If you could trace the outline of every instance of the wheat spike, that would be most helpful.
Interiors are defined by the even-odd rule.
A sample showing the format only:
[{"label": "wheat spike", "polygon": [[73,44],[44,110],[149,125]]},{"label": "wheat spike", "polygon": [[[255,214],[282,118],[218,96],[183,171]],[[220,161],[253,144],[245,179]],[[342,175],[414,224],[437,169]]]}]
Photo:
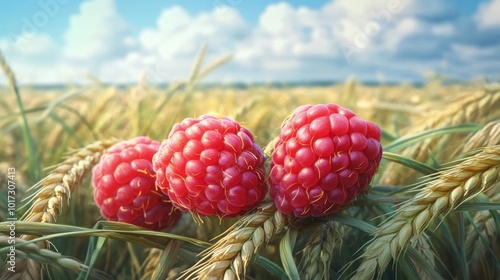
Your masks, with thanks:
[{"label": "wheat spike", "polygon": [[500,120],[496,120],[488,123],[482,129],[478,131],[474,134],[469,137],[463,145],[458,148],[455,154],[463,154],[477,150],[478,148],[496,145],[500,145]]},{"label": "wheat spike", "polygon": [[301,279],[330,279],[329,272],[331,263],[334,258],[334,250],[341,247],[344,234],[344,227],[343,225],[333,221],[329,221],[319,225],[311,233],[306,246],[304,247],[302,259],[300,266],[301,275]]},{"label": "wheat spike", "polygon": [[[41,248],[35,243],[31,243],[23,246],[17,246],[15,250],[16,252],[16,258],[24,259],[31,258],[43,263],[60,265],[62,267],[70,270],[75,272],[79,272],[83,269],[88,269],[88,267],[81,263],[73,259],[56,252],[47,249]],[[9,246],[8,237],[4,235],[0,235],[0,246]],[[15,244],[19,245],[25,243],[25,240],[19,238],[15,238]]]},{"label": "wheat spike", "polygon": [[232,55],[228,54],[229,55],[225,55],[217,59],[201,70],[196,78],[197,82],[201,80],[216,69],[218,68],[232,59]]},{"label": "wheat spike", "polygon": [[275,207],[273,202],[264,202],[259,206],[255,212],[246,215],[236,222],[226,233],[221,239],[202,253],[202,258],[192,267],[183,273],[184,279],[240,279],[240,275],[245,275],[246,269],[255,253],[257,253],[264,243],[268,243],[274,234],[280,232],[286,227],[287,221],[286,217],[279,212]]},{"label": "wheat spike", "polygon": [[[499,118],[499,111],[496,109],[500,107],[500,91],[492,92],[484,90],[465,97],[451,104],[440,113],[434,114],[432,118],[425,117],[420,124],[414,125],[404,135],[409,135],[435,128],[450,126],[466,123],[485,123]],[[403,166],[392,163],[389,163],[379,181],[383,184],[401,185],[416,173],[412,170],[402,170]],[[405,149],[401,151],[402,155],[419,161],[424,162],[429,158],[429,151],[434,152],[439,142],[437,138],[422,140],[421,143]],[[406,174],[402,178],[400,174]],[[449,141],[454,138],[448,138]]]},{"label": "wheat spike", "polygon": [[[497,244],[500,236],[497,230],[494,218],[489,211],[479,211],[472,216],[473,223],[468,226],[467,230],[465,248],[466,248],[467,256],[471,269],[471,274],[477,276],[476,279],[484,278],[485,275],[490,274],[495,271],[494,266],[488,261],[489,257],[486,256],[491,252],[489,252],[485,243],[486,242],[495,249],[499,249]],[[496,192],[488,199],[492,202],[499,203],[500,201],[500,192]],[[497,269],[495,277],[488,277],[488,279],[498,278],[500,271]]]},{"label": "wheat spike", "polygon": [[256,98],[253,98],[243,106],[239,107],[232,117],[233,119],[237,120],[241,119],[244,115],[251,111],[260,100],[262,98],[258,97],[254,97]]},{"label": "wheat spike", "polygon": [[[16,258],[15,263],[15,272],[9,271],[6,269],[10,266],[8,262],[4,267],[1,280],[11,280],[15,279],[28,280],[41,279],[40,263],[44,263],[54,265],[54,264],[74,272],[78,273],[84,270],[88,269],[88,267],[76,260],[47,249],[41,248],[36,243],[27,244],[23,246],[18,246],[26,242],[24,239],[19,238],[15,238],[15,242],[16,246],[15,253]],[[0,234],[0,247],[6,247],[11,246],[9,242],[9,237]]]},{"label": "wheat spike", "polygon": [[[46,177],[32,187],[38,189],[31,198],[34,202],[24,216],[22,220],[27,221],[53,223],[61,213],[65,203],[69,203],[69,199],[74,190],[78,188],[85,176],[98,161],[107,148],[117,142],[117,140],[108,140],[106,141],[99,141],[89,145],[73,154],[60,164]],[[37,279],[40,277],[30,277],[38,275],[35,271],[40,271],[40,264],[32,259],[18,259],[16,265],[20,269],[16,269],[16,273],[11,273],[9,279]],[[31,235],[21,235],[19,239],[26,240],[30,240],[36,237]],[[46,244],[42,243],[38,246],[46,246]]]},{"label": "wheat spike", "polygon": [[117,140],[109,140],[105,141],[99,141],[89,145],[73,154],[56,167],[49,175],[36,184],[33,188],[39,188],[33,196],[34,202],[23,218],[24,221],[39,222],[44,222],[53,223],[61,213],[64,207],[64,203],[68,203],[71,195],[74,190],[79,187],[84,177],[89,173],[91,169],[99,160],[101,156],[106,150],[109,147],[117,142]]},{"label": "wheat spike", "polygon": [[0,66],[4,72],[6,76],[9,88],[10,88],[12,92],[18,92],[17,84],[15,76],[9,65],[3,55],[1,51],[0,54]]},{"label": "wheat spike", "polygon": [[207,49],[207,45],[205,42],[201,47],[198,55],[189,77],[188,81],[188,85],[193,85],[196,81],[200,72],[201,66],[202,63],[205,57]]},{"label": "wheat spike", "polygon": [[[420,254],[427,262],[427,263],[433,267],[435,267],[436,259],[436,255],[433,249],[432,249],[430,241],[428,236],[425,232],[411,239],[409,246],[415,248],[416,252]],[[419,274],[420,279],[425,280],[430,279],[422,269],[416,265],[416,269]]]},{"label": "wheat spike", "polygon": [[374,238],[365,249],[361,257],[363,260],[355,275],[355,279],[373,279],[377,269],[379,278],[391,259],[397,259],[406,248],[413,238],[417,237],[423,233],[432,221],[442,214],[446,214],[455,209],[463,203],[488,190],[500,182],[500,146],[486,147],[479,153],[449,169],[441,172],[438,178],[434,179],[426,186],[412,199],[401,206],[394,218],[380,226],[376,233]]},{"label": "wheat spike", "polygon": [[161,257],[162,251],[162,250],[155,248],[151,248],[153,249],[150,249],[148,254],[145,260],[144,265],[143,273],[142,274],[141,279],[145,280],[147,279],[151,279],[154,277],[154,273],[156,268],[157,267]]}]

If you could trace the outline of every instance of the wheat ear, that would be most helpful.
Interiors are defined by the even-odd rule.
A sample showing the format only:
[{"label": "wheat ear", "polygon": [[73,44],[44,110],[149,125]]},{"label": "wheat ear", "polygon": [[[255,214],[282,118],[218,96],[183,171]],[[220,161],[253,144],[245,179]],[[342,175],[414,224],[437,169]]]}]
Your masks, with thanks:
[{"label": "wheat ear", "polygon": [[282,231],[287,226],[287,218],[277,210],[273,202],[265,202],[258,207],[256,211],[243,217],[232,226],[221,239],[202,253],[202,257],[194,266],[182,274],[187,279],[240,279],[240,275],[245,275],[248,266],[253,256],[257,253],[264,243],[268,243],[275,233]]},{"label": "wheat ear", "polygon": [[376,232],[374,238],[365,249],[361,257],[362,261],[356,272],[355,279],[373,279],[377,269],[379,278],[391,259],[397,259],[406,248],[411,240],[424,232],[432,221],[442,214],[446,214],[455,209],[463,203],[471,199],[500,182],[500,146],[485,147],[481,152],[473,156],[451,168],[440,173],[439,177],[433,180],[426,186],[411,200],[401,206],[394,218],[382,225]]},{"label": "wheat ear", "polygon": [[[69,199],[73,191],[79,187],[84,177],[98,161],[107,148],[117,142],[117,140],[108,140],[106,141],[99,141],[89,145],[79,150],[60,164],[46,177],[32,187],[38,189],[31,198],[34,202],[24,216],[22,220],[34,222],[41,222],[54,223],[63,210],[64,203],[69,203]],[[31,259],[18,259],[16,265],[18,268],[15,273],[9,273],[9,279],[39,279],[40,264],[37,260]],[[32,235],[21,235],[19,239],[30,240],[36,237]],[[38,246],[44,246],[43,242]],[[4,265],[4,272],[6,267]]]},{"label": "wheat ear", "polygon": [[[21,246],[20,245],[26,243],[25,239],[15,238],[15,244],[17,245],[15,250],[16,256],[16,270],[21,270],[18,265],[19,259],[33,259],[39,262],[49,264],[55,264],[74,272],[79,272],[88,268],[87,266],[74,259],[48,249],[40,248],[36,243],[32,243]],[[0,246],[5,247],[12,246],[9,243],[9,237],[4,235],[0,235]],[[40,272],[34,271],[28,274],[34,274],[30,278],[34,279],[38,278],[37,276],[33,277]],[[20,279],[30,279],[25,276],[20,276]],[[16,278],[3,277],[0,279],[14,279]],[[8,274],[8,271],[3,273]]]},{"label": "wheat ear", "polygon": [[329,275],[330,265],[334,257],[334,250],[341,247],[345,228],[343,225],[333,221],[328,221],[317,226],[311,233],[306,245],[303,250],[303,256],[300,265],[301,279],[330,279]]},{"label": "wheat ear", "polygon": [[70,156],[60,164],[46,177],[36,184],[33,188],[39,188],[33,196],[33,203],[23,218],[24,221],[53,223],[61,213],[65,203],[69,203],[69,199],[74,190],[79,187],[84,177],[89,173],[92,168],[99,160],[101,156],[106,150],[109,147],[117,142],[117,140],[109,140],[105,141],[99,141],[91,144],[79,150]]},{"label": "wheat ear", "polygon": [[[415,248],[416,252],[422,256],[431,267],[435,268],[436,259],[436,255],[431,245],[430,240],[427,234],[424,232],[416,237],[411,239],[409,246]],[[421,280],[430,280],[431,278],[426,275],[422,268],[416,265],[417,271]]]},{"label": "wheat ear", "polygon": [[467,139],[465,143],[458,148],[455,154],[463,154],[477,150],[478,148],[496,145],[500,145],[500,120],[496,120],[488,123],[480,130]]},{"label": "wheat ear", "polygon": [[151,248],[153,249],[150,249],[148,254],[145,260],[145,263],[143,273],[141,277],[142,280],[151,279],[152,279],[155,270],[160,260],[161,254],[162,254],[162,250],[155,248]]},{"label": "wheat ear", "polygon": [[[492,120],[498,119],[499,115],[498,109],[500,106],[500,91],[492,92],[484,90],[468,96],[467,96],[449,105],[440,113],[434,114],[432,118],[425,118],[418,124],[413,126],[404,135],[410,135],[431,129],[457,125],[465,123],[486,123]],[[380,179],[381,184],[387,184],[400,185],[405,183],[411,175],[417,174],[412,170],[402,169],[403,167],[394,163],[389,163],[386,168]],[[429,157],[429,151],[435,151],[439,139],[433,138],[422,141],[420,144],[402,150],[401,154],[407,157],[423,162],[427,161]],[[405,174],[404,178],[399,174]],[[439,138],[443,139],[443,136]]]},{"label": "wheat ear", "polygon": [[[497,229],[495,220],[492,214],[488,211],[479,211],[473,215],[472,220],[473,223],[468,226],[467,230],[465,246],[468,260],[471,265],[472,275],[476,274],[479,275],[480,271],[488,269],[484,260],[486,260],[485,256],[487,253],[487,247],[485,241],[497,248],[492,249],[499,249],[498,243],[499,233]],[[495,192],[489,199],[491,202],[498,203],[500,202],[500,192]],[[481,264],[481,266],[475,265],[477,264]]]}]

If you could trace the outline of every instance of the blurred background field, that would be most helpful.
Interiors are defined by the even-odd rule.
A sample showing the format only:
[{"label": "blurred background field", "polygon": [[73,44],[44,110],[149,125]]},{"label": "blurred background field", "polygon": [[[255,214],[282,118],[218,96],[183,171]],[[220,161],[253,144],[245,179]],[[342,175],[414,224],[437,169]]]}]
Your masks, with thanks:
[{"label": "blurred background field", "polygon": [[[264,147],[278,134],[282,120],[301,104],[336,103],[351,109],[363,118],[371,120],[396,137],[418,120],[429,118],[441,108],[451,102],[484,89],[486,84],[480,81],[473,83],[444,85],[439,79],[431,80],[419,87],[410,84],[394,85],[364,85],[353,78],[345,82],[329,85],[312,86],[308,85],[277,86],[270,84],[251,85],[244,88],[227,85],[202,85],[190,86],[180,82],[161,87],[145,83],[134,86],[119,87],[97,83],[84,87],[72,86],[53,88],[21,87],[20,92],[27,114],[32,135],[36,141],[37,157],[43,167],[52,166],[60,162],[64,154],[71,148],[78,148],[95,141],[110,138],[129,139],[139,135],[146,135],[160,141],[166,139],[172,125],[187,117],[194,117],[207,113],[230,116],[242,123],[255,133],[258,144]],[[8,88],[0,88],[2,112],[0,126],[3,134],[0,140],[3,147],[1,154],[3,164],[17,166],[22,177],[26,177],[26,183],[33,184],[37,178],[33,178],[26,161],[26,152],[22,140],[22,130],[15,95],[10,92]]]}]

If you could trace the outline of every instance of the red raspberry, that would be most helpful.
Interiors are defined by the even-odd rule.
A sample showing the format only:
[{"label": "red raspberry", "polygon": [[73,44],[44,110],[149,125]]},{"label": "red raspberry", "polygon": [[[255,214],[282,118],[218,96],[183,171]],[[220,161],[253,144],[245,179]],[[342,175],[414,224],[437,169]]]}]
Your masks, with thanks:
[{"label": "red raspberry", "polygon": [[226,217],[232,217],[243,214],[253,207],[265,197],[267,190],[264,165],[265,160],[262,150],[255,142],[252,133],[237,122],[227,117],[216,117],[209,115],[203,115],[196,119],[188,118],[174,125],[167,140],[162,143],[160,148],[153,158],[153,167],[157,175],[157,184],[164,193],[168,194],[174,204],[179,208],[200,216],[215,215]]},{"label": "red raspberry", "polygon": [[351,202],[360,193],[364,191],[369,184],[377,169],[382,156],[382,148],[380,144],[381,132],[378,126],[371,122],[363,120],[357,116],[351,111],[335,104],[306,105],[301,106],[294,110],[290,119],[284,122],[272,156],[272,161],[270,167],[270,196],[274,201],[278,209],[285,214],[293,214],[298,217],[323,216],[339,210]]},{"label": "red raspberry", "polygon": [[137,137],[130,140],[120,142],[110,147],[106,154],[102,156],[98,164],[92,168],[92,181],[94,188],[94,198],[96,203],[100,208],[103,217],[112,221],[120,221],[155,230],[166,228],[172,226],[177,223],[181,215],[181,211],[175,209],[167,196],[157,190],[155,183],[156,177],[152,167],[152,158],[159,148],[160,142],[151,140],[147,137]]}]

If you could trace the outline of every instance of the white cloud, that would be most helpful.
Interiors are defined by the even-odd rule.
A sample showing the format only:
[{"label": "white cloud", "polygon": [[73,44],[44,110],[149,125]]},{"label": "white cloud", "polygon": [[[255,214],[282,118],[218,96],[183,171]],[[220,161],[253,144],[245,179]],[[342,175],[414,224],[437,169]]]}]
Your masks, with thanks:
[{"label": "white cloud", "polygon": [[65,54],[69,57],[79,59],[93,59],[115,57],[124,54],[134,45],[134,41],[131,36],[128,24],[117,12],[115,4],[112,0],[90,0],[82,3],[78,14],[71,16],[68,30],[66,31],[65,36],[66,43],[65,50]]},{"label": "white cloud", "polygon": [[68,81],[76,81],[80,74],[74,64],[64,60],[61,54],[61,48],[48,34],[38,33],[18,34],[16,41],[9,39],[4,39],[0,38],[0,47],[13,70],[19,83],[64,83]]},{"label": "white cloud", "polygon": [[482,3],[480,5],[478,11],[474,17],[478,24],[480,28],[486,29],[487,28],[491,28],[500,26],[500,0],[491,0],[493,1]]},{"label": "white cloud", "polygon": [[431,27],[431,32],[435,35],[441,36],[445,36],[452,35],[455,31],[454,27],[452,24],[448,23],[444,24],[439,24]]},{"label": "white cloud", "polygon": [[130,25],[118,12],[113,0],[89,0],[82,3],[78,12],[71,17],[62,44],[45,34],[23,34],[31,38],[16,42],[9,38],[0,38],[0,48],[5,53],[21,82],[47,82],[83,81],[82,73],[87,69],[102,80],[108,82],[136,82],[141,72],[146,71],[151,82],[156,83],[187,78],[202,43],[209,44],[205,63],[222,54],[234,53],[234,60],[208,77],[213,80],[279,80],[344,79],[350,75],[369,80],[384,76],[387,80],[420,79],[422,72],[441,69],[444,60],[448,62],[447,73],[466,78],[485,72],[498,71],[493,62],[499,61],[500,40],[491,34],[492,27],[499,26],[500,0],[482,4],[473,18],[459,17],[456,2],[445,0],[424,0],[420,1],[400,0],[332,0],[321,8],[296,7],[286,2],[268,4],[255,24],[247,22],[237,9],[226,6],[195,14],[180,6],[168,7],[160,13],[155,25],[138,31],[133,38]]},{"label": "white cloud", "polygon": [[207,43],[210,47],[210,51],[221,53],[225,51],[231,51],[235,40],[237,40],[245,36],[250,27],[242,18],[236,9],[229,8],[225,8],[222,14],[217,10],[206,12],[193,16],[178,5],[163,11],[157,21],[157,27],[144,30],[139,35],[141,46],[147,50],[158,54],[163,60],[172,60],[178,57],[186,57],[193,58],[203,43]]}]

